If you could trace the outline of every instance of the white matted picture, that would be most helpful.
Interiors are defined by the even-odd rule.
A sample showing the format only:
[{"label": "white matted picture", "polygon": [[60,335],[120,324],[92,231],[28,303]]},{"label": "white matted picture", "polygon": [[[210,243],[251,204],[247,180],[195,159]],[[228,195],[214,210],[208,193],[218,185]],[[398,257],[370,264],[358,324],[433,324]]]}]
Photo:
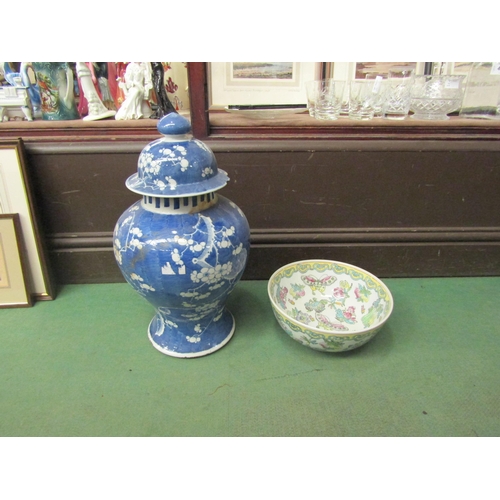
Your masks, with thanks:
[{"label": "white matted picture", "polygon": [[20,220],[18,214],[0,214],[0,308],[17,307],[27,307],[32,305],[32,298],[30,288],[30,283],[28,278],[27,257],[22,238]]},{"label": "white matted picture", "polygon": [[474,63],[472,62],[432,62],[432,74],[441,75],[463,75],[468,76],[469,72],[471,68]]},{"label": "white matted picture", "polygon": [[26,162],[23,144],[21,140],[13,141],[0,141],[0,214],[17,213],[19,216],[23,239],[26,248],[28,263],[28,277],[31,291],[38,300],[50,300],[54,298],[54,289],[49,275],[46,254],[40,233],[37,214],[35,209],[33,196],[26,169]]},{"label": "white matted picture", "polygon": [[388,73],[390,68],[396,66],[403,66],[414,69],[414,74],[424,74],[425,62],[334,62],[329,64],[331,71],[330,77],[336,80],[343,80],[348,81],[356,79],[365,79],[371,75],[375,74],[387,78]]},{"label": "white matted picture", "polygon": [[305,82],[319,78],[321,69],[321,63],[301,62],[210,62],[209,67],[209,85],[210,109],[222,108],[228,105],[306,104],[307,100],[305,88]]}]

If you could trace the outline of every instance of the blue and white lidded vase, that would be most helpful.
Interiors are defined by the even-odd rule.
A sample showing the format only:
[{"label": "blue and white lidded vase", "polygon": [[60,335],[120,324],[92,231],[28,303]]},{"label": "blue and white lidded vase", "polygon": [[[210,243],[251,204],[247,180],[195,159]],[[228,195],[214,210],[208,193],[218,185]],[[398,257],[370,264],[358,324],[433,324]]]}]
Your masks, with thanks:
[{"label": "blue and white lidded vase", "polygon": [[241,277],[247,263],[250,245],[250,231],[246,217],[234,203],[217,193],[229,180],[226,172],[218,168],[214,154],[204,143],[192,137],[189,120],[172,111],[158,122],[158,131],[164,136],[148,144],[139,155],[138,171],[127,179],[126,186],[143,197],[125,211],[119,219],[114,230],[114,254],[119,267],[126,280],[134,289],[154,306],[156,313],[149,326],[148,335],[154,347],[166,355],[185,358],[203,356],[218,350],[228,342],[234,333],[235,321],[225,305],[228,296]]}]

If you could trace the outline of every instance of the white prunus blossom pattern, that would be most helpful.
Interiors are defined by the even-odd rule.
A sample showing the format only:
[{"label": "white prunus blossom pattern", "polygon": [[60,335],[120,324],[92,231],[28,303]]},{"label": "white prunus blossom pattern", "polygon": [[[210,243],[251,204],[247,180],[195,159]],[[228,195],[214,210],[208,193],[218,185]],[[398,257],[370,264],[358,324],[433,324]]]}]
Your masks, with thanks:
[{"label": "white prunus blossom pattern", "polygon": [[[162,266],[157,272],[162,275],[181,275],[186,274],[186,258],[191,260],[187,263],[190,270],[189,277],[193,286],[186,291],[180,292],[180,296],[186,299],[182,304],[187,310],[181,315],[188,320],[195,321],[203,319],[209,312],[220,309],[212,321],[217,321],[222,316],[224,307],[215,296],[213,301],[200,303],[208,299],[218,289],[229,283],[238,274],[239,269],[234,270],[232,261],[222,262],[220,252],[232,249],[231,254],[236,256],[245,250],[242,243],[235,244],[231,241],[235,236],[236,230],[234,226],[220,228],[216,230],[210,217],[198,213],[198,221],[190,234],[178,235],[174,229],[170,238],[148,239],[134,223],[135,216],[139,208],[139,202],[129,209],[129,215],[122,221],[120,228],[121,240],[117,237],[114,242],[114,252],[117,261],[122,264],[122,253],[129,251],[133,252],[149,248],[162,246],[168,250],[162,253],[162,257],[169,256],[162,262]],[[154,286],[147,284],[138,273],[130,273],[129,283],[141,294],[145,296],[149,292],[155,292]],[[195,327],[195,334],[186,339],[190,342],[199,342],[203,331],[198,323]],[[171,321],[165,321],[168,326],[176,328],[177,324]],[[215,264],[210,264],[207,259],[213,260],[215,254]]]}]

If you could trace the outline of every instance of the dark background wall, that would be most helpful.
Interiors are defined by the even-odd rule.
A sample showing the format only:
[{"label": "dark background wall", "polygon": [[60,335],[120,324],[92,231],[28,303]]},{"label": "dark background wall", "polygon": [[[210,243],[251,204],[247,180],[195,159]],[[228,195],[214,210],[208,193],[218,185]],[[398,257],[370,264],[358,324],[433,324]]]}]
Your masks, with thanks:
[{"label": "dark background wall", "polygon": [[[382,277],[413,276],[484,276],[500,274],[500,142],[495,140],[434,140],[271,140],[243,141],[205,140],[215,153],[220,168],[228,171],[231,181],[220,193],[238,204],[248,218],[252,231],[252,250],[244,279],[267,279],[275,269],[291,261],[307,258],[325,258],[353,263]],[[138,197],[125,188],[125,179],[136,171],[138,155],[150,138],[135,141],[115,140],[111,141],[57,142],[30,141],[25,144],[27,165],[56,283],[92,283],[122,281],[122,277],[114,261],[112,247],[112,230],[117,219]]]}]

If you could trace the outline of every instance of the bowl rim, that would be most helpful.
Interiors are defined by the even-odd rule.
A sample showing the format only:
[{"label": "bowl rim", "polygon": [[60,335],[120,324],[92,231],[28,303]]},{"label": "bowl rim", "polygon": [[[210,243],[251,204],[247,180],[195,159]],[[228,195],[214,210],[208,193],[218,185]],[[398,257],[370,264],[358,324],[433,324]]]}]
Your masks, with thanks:
[{"label": "bowl rim", "polygon": [[[306,260],[295,261],[287,264],[274,271],[269,279],[267,288],[268,296],[274,310],[285,317],[288,321],[297,325],[304,329],[312,331],[321,335],[343,336],[356,335],[365,335],[373,332],[373,330],[381,328],[390,317],[392,313],[394,305],[394,300],[391,292],[387,285],[379,278],[372,273],[358,266],[344,262],[326,259],[304,259]],[[276,304],[271,292],[271,286],[275,276],[286,269],[300,264],[309,263],[317,263],[315,262],[330,264],[334,264],[348,267],[361,272],[369,276],[381,285],[384,289],[389,299],[389,309],[384,319],[368,328],[357,332],[331,332],[320,329],[297,320],[291,317]]]}]

